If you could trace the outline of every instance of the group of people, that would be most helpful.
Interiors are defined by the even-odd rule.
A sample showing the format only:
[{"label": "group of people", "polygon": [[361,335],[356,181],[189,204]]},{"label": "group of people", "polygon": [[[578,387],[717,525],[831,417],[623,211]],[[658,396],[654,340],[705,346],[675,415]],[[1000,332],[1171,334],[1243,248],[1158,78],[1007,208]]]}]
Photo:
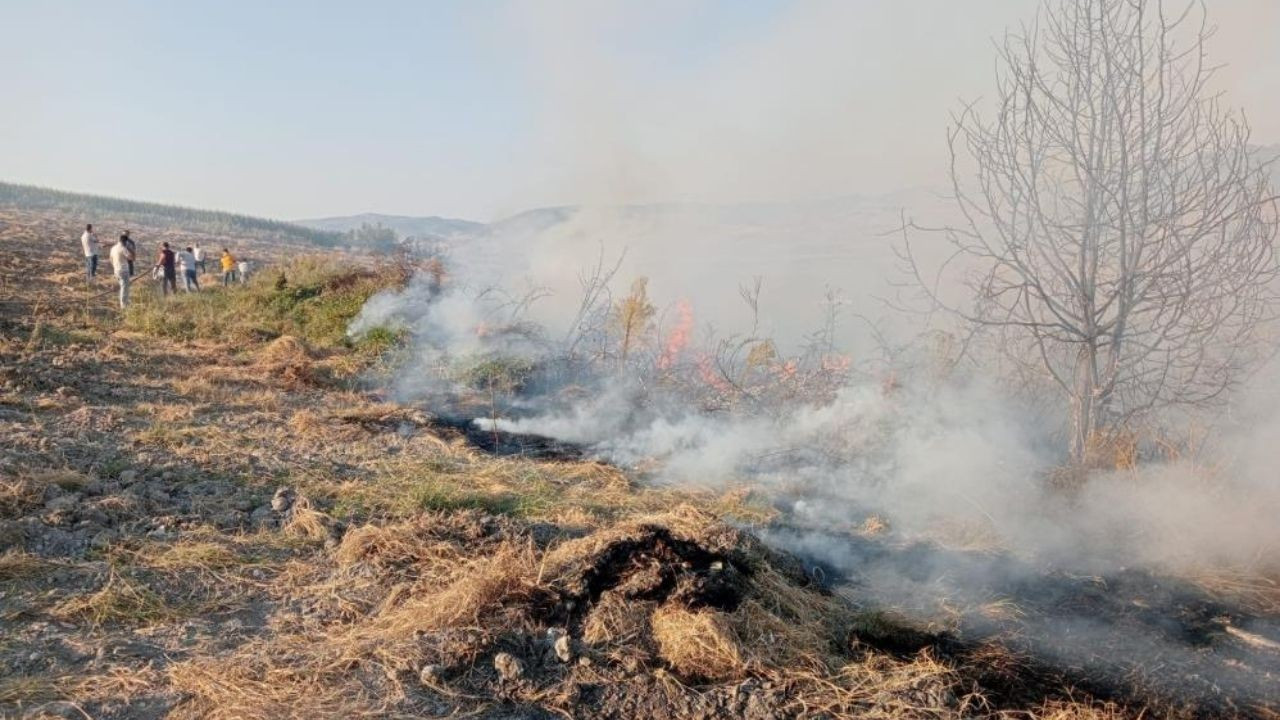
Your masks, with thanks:
[{"label": "group of people", "polygon": [[[174,249],[169,242],[163,242],[151,271],[153,279],[160,280],[163,295],[177,292],[176,280],[180,269],[186,292],[200,291],[199,275],[207,272],[205,250],[198,245]],[[111,245],[108,254],[113,273],[119,284],[119,301],[122,309],[129,305],[131,281],[136,277],[135,267],[138,251],[129,231],[125,229],[117,242]],[[219,259],[224,287],[236,282],[247,283],[250,264],[246,260],[237,258],[225,247]],[[98,272],[99,256],[102,248],[92,224],[88,224],[81,238],[86,270],[87,279],[91,284]]]}]

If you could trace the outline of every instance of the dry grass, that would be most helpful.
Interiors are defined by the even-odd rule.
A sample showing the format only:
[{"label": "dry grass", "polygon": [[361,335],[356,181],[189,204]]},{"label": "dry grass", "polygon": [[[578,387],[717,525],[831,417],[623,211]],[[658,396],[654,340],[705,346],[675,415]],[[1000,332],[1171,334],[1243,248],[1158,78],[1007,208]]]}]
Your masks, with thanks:
[{"label": "dry grass", "polygon": [[[0,707],[25,705],[30,706],[53,701],[62,696],[64,684],[63,679],[46,676],[25,676],[20,675],[0,678]],[[23,716],[28,717],[28,713]]]},{"label": "dry grass", "polygon": [[653,601],[638,601],[613,591],[607,591],[594,603],[583,622],[582,631],[582,640],[591,645],[603,647],[613,645],[643,646],[647,642],[649,633],[649,619],[658,606]]},{"label": "dry grass", "polygon": [[81,677],[67,684],[68,689],[66,695],[77,699],[80,703],[97,702],[116,702],[131,700],[154,690],[163,683],[164,675],[158,670],[150,666],[136,667],[115,666],[108,669],[104,672]]},{"label": "dry grass", "polygon": [[311,351],[303,340],[286,334],[276,339],[257,352],[254,363],[256,369],[280,380],[288,387],[300,387],[318,384],[321,380],[321,375],[317,370]]},{"label": "dry grass", "polygon": [[957,718],[983,714],[974,712],[983,701],[979,696],[956,697],[953,688],[958,684],[954,669],[923,652],[911,660],[902,661],[879,655],[868,655],[829,674],[803,670],[783,673],[791,678],[796,691],[789,700],[787,709],[800,717],[861,718],[886,720],[904,718]]},{"label": "dry grass", "polygon": [[172,619],[179,614],[177,610],[169,605],[154,591],[143,583],[128,578],[113,569],[108,573],[107,579],[102,588],[95,592],[71,597],[55,605],[49,612],[53,617],[63,620],[89,623],[95,626],[112,623],[147,625]]},{"label": "dry grass", "polygon": [[[803,717],[951,717],[991,715],[947,664],[927,655],[902,660],[849,644],[854,621],[840,603],[807,587],[716,517],[766,523],[775,512],[747,488],[704,493],[640,487],[619,469],[590,462],[562,463],[485,456],[409,409],[333,388],[332,379],[352,377],[375,361],[369,350],[350,346],[342,331],[366,294],[388,284],[373,274],[348,273],[328,281],[305,263],[289,267],[289,289],[280,292],[267,283],[140,306],[125,319],[138,333],[116,332],[120,316],[103,308],[41,319],[42,330],[11,342],[44,353],[80,347],[137,369],[121,382],[123,401],[113,407],[127,440],[185,464],[180,481],[231,478],[258,504],[282,481],[302,493],[281,527],[244,534],[183,526],[179,541],[124,539],[105,553],[111,569],[90,592],[60,600],[48,612],[53,619],[75,622],[80,637],[121,632],[142,624],[164,638],[204,611],[266,609],[266,617],[239,647],[231,635],[207,646],[183,647],[182,662],[143,668],[120,663],[78,668],[74,676],[0,678],[0,714],[70,696],[83,703],[117,703],[144,695],[182,698],[173,717],[419,717],[442,713],[417,684],[426,663],[447,669],[431,691],[452,700],[454,716],[477,715],[499,701],[580,717],[593,709],[575,706],[569,678],[686,696],[712,695],[750,677],[767,682],[786,705],[779,714]],[[662,589],[638,598],[617,586],[587,590],[584,575],[620,545],[642,536],[645,525],[659,525],[676,538],[751,567],[737,602],[718,610]],[[491,667],[495,652],[537,646],[551,625],[568,630],[587,665],[558,666],[510,686],[496,686]],[[0,514],[37,509],[50,482],[74,490],[89,478],[76,474],[45,473],[0,480]],[[84,414],[82,433],[91,441],[99,408],[84,410],[87,394],[14,391],[14,406],[45,419]],[[643,548],[621,560],[624,575],[657,564],[688,588],[691,570],[680,561]],[[0,556],[0,580],[35,577],[47,564],[34,556],[10,550]],[[1107,717],[1068,703],[1043,707],[1043,717],[1062,720]],[[534,533],[524,519],[592,533],[572,542]],[[94,445],[71,442],[62,445],[81,467],[100,467]],[[78,273],[64,273],[67,307],[84,292]],[[118,496],[93,499],[98,510],[123,513]],[[222,512],[228,498],[201,494],[199,501]],[[353,525],[334,546],[334,517]],[[110,345],[94,347],[93,339],[110,334]],[[59,379],[46,387],[83,386]],[[184,524],[206,510],[194,505]]]},{"label": "dry grass", "polygon": [[9,478],[0,478],[0,517],[18,515],[43,503],[46,489],[50,486],[55,486],[67,491],[81,490],[89,480],[84,474],[76,471],[58,469],[60,470],[34,470]]},{"label": "dry grass", "polygon": [[40,575],[52,566],[51,562],[30,553],[17,549],[9,549],[0,554],[0,581],[11,581],[31,578]]},{"label": "dry grass", "polygon": [[311,542],[323,542],[329,539],[333,520],[326,514],[314,508],[309,500],[304,497],[298,497],[291,507],[287,521],[282,525],[282,531],[286,536]]},{"label": "dry grass", "polygon": [[684,608],[662,606],[655,610],[650,619],[651,629],[662,659],[678,673],[688,678],[717,681],[725,681],[742,677],[746,668],[743,649],[727,618],[721,613],[709,610],[689,610]]}]

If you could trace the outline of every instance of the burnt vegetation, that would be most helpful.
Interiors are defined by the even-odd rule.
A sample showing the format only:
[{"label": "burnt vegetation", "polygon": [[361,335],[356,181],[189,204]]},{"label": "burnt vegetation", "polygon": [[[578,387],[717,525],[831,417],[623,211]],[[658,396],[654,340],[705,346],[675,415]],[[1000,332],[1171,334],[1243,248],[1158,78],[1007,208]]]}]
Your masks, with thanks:
[{"label": "burnt vegetation", "polygon": [[[995,116],[965,105],[951,130],[955,196],[966,223],[929,233],[905,223],[904,258],[931,311],[959,321],[900,341],[870,322],[875,347],[855,357],[836,342],[846,303],[830,290],[810,332],[787,344],[765,331],[770,285],[760,277],[742,285],[743,328],[709,328],[687,302],[665,305],[605,251],[581,273],[566,323],[538,321],[548,288],[472,287],[436,249],[393,259],[310,247],[348,243],[391,249],[395,232],[367,224],[344,237],[251,218],[0,185],[0,551],[0,714],[31,717],[932,718],[1276,718],[1280,657],[1280,565],[1268,540],[1202,549],[1182,539],[1203,523],[1227,536],[1237,515],[1209,508],[1242,487],[1156,420],[1161,409],[1209,412],[1265,353],[1274,306],[1276,199],[1248,145],[1247,127],[1206,95],[1205,24],[1150,0],[1054,3],[1036,24],[1004,41]],[[103,278],[85,285],[75,238],[82,213],[130,222],[141,242],[205,240],[264,258],[247,283],[164,299],[141,279],[133,305],[118,313]],[[916,260],[919,237],[935,237],[957,252],[966,283],[958,305]],[[1173,466],[1200,484],[1179,499],[1195,512],[1169,515],[1134,506],[1181,488],[1159,483]],[[1014,397],[1011,420],[989,401]]]}]

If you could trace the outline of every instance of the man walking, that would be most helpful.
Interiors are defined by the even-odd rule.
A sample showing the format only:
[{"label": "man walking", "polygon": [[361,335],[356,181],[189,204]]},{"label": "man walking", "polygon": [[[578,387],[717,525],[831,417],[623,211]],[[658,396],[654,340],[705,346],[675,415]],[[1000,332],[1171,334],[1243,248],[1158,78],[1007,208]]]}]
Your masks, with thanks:
[{"label": "man walking", "polygon": [[234,257],[225,247],[220,258],[221,267],[223,272],[223,283],[224,287],[229,286],[235,279],[235,273],[236,261]]},{"label": "man walking", "polygon": [[162,294],[167,296],[171,290],[176,295],[176,280],[175,253],[171,250],[168,242],[164,242],[158,255],[156,264],[153,269],[158,269],[162,270]]},{"label": "man walking", "polygon": [[207,273],[206,262],[206,257],[204,249],[197,244],[194,245],[193,254],[199,273],[203,274]]},{"label": "man walking", "polygon": [[137,253],[136,244],[130,236],[130,231],[126,229],[120,237],[120,244],[123,244],[128,252],[128,271],[131,278],[134,274],[134,263]]},{"label": "man walking", "polygon": [[130,287],[132,275],[132,267],[134,259],[134,253],[130,245],[133,243],[126,244],[127,233],[121,237],[121,241],[112,246],[109,256],[114,272],[119,284],[119,302],[121,309],[127,308],[130,298]]},{"label": "man walking", "polygon": [[96,276],[98,261],[98,255],[100,247],[96,234],[94,233],[92,224],[87,224],[86,229],[81,238],[83,253],[85,258],[87,281],[91,284]]},{"label": "man walking", "polygon": [[197,291],[199,291],[199,286],[197,274],[197,262],[190,246],[184,250],[180,250],[177,254],[179,262],[181,266],[184,278],[184,288],[186,292],[191,292],[193,287]]}]

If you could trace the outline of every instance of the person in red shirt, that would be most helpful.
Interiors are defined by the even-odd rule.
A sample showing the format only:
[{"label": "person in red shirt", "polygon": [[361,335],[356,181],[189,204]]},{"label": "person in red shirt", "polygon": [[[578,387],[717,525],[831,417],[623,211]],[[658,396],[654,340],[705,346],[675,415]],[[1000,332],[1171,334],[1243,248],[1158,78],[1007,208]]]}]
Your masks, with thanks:
[{"label": "person in red shirt", "polygon": [[157,262],[154,267],[162,270],[162,293],[167,296],[171,290],[176,295],[176,257],[174,252],[170,247],[168,242],[164,242],[157,258]]}]

